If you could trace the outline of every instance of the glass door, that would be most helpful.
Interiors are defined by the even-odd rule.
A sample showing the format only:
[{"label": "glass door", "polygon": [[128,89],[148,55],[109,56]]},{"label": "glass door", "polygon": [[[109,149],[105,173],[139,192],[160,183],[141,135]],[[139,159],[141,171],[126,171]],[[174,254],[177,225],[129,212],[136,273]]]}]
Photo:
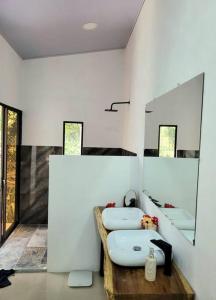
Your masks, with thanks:
[{"label": "glass door", "polygon": [[21,127],[21,112],[13,108],[5,106],[2,106],[1,110],[2,112],[1,133],[2,137],[1,150],[2,157],[1,162],[1,170],[2,176],[1,193],[2,197],[1,202],[2,210],[2,231],[1,235],[2,237],[2,241],[4,241],[12,231],[18,222],[18,209],[19,187],[19,173],[20,151],[21,135],[20,131]]}]

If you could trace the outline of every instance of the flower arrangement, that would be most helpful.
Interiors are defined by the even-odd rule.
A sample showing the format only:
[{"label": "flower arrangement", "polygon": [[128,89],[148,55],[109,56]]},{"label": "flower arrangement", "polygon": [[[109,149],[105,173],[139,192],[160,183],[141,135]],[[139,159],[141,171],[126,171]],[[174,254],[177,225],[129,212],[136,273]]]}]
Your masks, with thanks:
[{"label": "flower arrangement", "polygon": [[173,204],[165,203],[164,206],[166,208],[175,208],[175,206],[171,205]]},{"label": "flower arrangement", "polygon": [[108,204],[107,202],[106,208],[115,208],[116,207],[116,203],[114,202],[109,202]]},{"label": "flower arrangement", "polygon": [[144,215],[141,221],[141,227],[145,229],[153,230],[157,230],[158,226],[158,218],[154,216],[152,217],[148,215]]}]

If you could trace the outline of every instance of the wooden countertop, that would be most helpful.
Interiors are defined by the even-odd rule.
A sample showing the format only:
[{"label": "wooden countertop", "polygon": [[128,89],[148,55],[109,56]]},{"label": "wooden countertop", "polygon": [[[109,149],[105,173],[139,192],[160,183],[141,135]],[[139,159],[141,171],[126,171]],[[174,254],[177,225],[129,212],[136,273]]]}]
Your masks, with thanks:
[{"label": "wooden countertop", "polygon": [[102,242],[104,250],[104,286],[108,299],[109,300],[194,300],[194,292],[185,278],[178,268],[173,264],[172,276],[168,277],[163,274],[163,267],[157,267],[157,277],[155,282],[149,282],[145,280],[145,272],[144,267],[136,268],[126,267],[122,267],[115,264],[110,260],[108,253],[106,241],[109,232],[106,230],[102,223],[102,215],[103,207],[96,207],[94,211],[97,223],[98,229]]}]

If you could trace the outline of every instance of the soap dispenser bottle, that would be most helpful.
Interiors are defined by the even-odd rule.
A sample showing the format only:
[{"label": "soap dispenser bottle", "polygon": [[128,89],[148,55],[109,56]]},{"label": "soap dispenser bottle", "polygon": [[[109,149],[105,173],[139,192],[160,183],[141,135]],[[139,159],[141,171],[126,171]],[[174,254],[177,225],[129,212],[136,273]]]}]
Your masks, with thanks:
[{"label": "soap dispenser bottle", "polygon": [[150,248],[149,256],[146,258],[145,265],[145,279],[148,281],[155,281],[156,277],[156,269],[157,265],[156,263],[156,259],[154,255],[154,248]]}]

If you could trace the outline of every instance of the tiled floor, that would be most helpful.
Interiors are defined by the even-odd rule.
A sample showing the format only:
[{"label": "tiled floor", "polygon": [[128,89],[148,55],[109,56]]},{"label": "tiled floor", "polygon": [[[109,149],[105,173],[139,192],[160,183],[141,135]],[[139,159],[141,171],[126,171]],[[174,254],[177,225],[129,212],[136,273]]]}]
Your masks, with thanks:
[{"label": "tiled floor", "polygon": [[0,299],[3,300],[44,300],[96,300],[106,300],[106,298],[103,286],[103,279],[96,272],[94,275],[94,283],[92,287],[86,288],[68,288],[67,283],[68,274],[63,273],[59,274],[54,274],[43,272],[45,273],[17,273],[9,278],[12,284],[11,286],[4,288],[0,290]]},{"label": "tiled floor", "polygon": [[0,249],[0,269],[13,269],[24,272],[29,272],[46,271],[47,253],[47,225],[19,225],[10,236],[4,244]]}]

